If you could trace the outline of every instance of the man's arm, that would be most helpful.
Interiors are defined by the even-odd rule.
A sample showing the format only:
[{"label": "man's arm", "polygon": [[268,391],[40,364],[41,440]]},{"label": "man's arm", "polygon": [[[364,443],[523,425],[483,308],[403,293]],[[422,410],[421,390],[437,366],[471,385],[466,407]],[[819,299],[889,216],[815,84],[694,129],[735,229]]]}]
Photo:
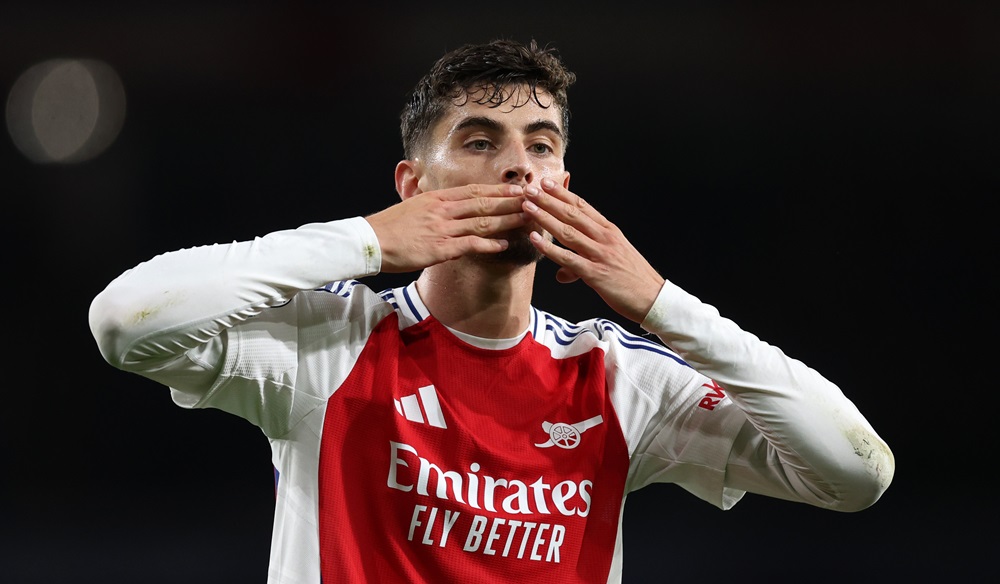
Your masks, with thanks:
[{"label": "man's arm", "polygon": [[492,238],[497,234],[524,224],[521,187],[512,185],[470,185],[416,195],[368,217],[313,224],[268,234],[255,240],[190,248],[162,254],[123,273],[93,300],[89,314],[91,330],[106,361],[119,368],[137,371],[153,369],[216,336],[222,331],[259,313],[263,308],[283,304],[299,291],[316,289],[332,281],[358,278],[381,272],[411,272],[471,252],[494,253],[506,248],[506,241]]},{"label": "man's arm", "polygon": [[895,472],[892,452],[853,403],[837,387],[818,372],[737,326],[732,320],[722,317],[717,310],[667,281],[642,325],[681,355],[687,363],[719,385],[743,411],[749,422],[735,439],[724,481],[727,487],[843,511],[857,511],[874,504],[889,485]]},{"label": "man's arm", "polygon": [[726,473],[726,487],[796,500],[847,512],[862,509],[874,503],[889,485],[895,469],[892,453],[851,401],[836,386],[814,370],[740,328],[716,310],[660,276],[637,250],[630,244],[619,229],[578,196],[557,185],[547,182],[542,189],[526,188],[525,211],[566,247],[560,247],[538,236],[532,238],[537,249],[561,266],[556,275],[562,283],[583,279],[616,311],[658,336],[701,373],[717,382],[744,412],[752,426],[738,437]]},{"label": "man's arm", "polygon": [[161,254],[127,271],[111,282],[91,303],[89,318],[92,332],[105,359],[116,368],[138,372],[155,369],[193,348],[203,345],[226,329],[260,313],[264,308],[283,304],[299,291],[318,288],[329,282],[378,273],[380,262],[378,242],[370,226],[361,217],[338,221],[305,225],[296,229],[277,231],[250,241],[194,247]]}]

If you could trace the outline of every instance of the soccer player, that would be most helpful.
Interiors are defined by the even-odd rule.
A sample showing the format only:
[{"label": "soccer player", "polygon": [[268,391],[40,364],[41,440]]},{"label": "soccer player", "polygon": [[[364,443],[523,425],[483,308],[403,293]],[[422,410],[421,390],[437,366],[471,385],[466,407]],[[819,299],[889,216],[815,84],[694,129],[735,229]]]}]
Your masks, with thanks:
[{"label": "soccer player", "polygon": [[[115,278],[92,302],[90,324],[103,356],[114,366],[168,385],[174,401],[183,408],[221,408],[257,425],[270,442],[278,478],[269,577],[271,583],[618,582],[621,577],[623,504],[628,493],[654,482],[676,483],[699,498],[726,510],[747,491],[845,512],[870,507],[889,485],[895,468],[891,451],[849,399],[821,374],[751,334],[660,275],[613,224],[571,188],[565,164],[569,115],[566,89],[576,80],[554,51],[502,39],[461,48],[444,55],[417,85],[401,116],[405,160],[396,165],[395,182],[401,202],[371,215],[312,223],[246,241],[189,248],[158,255]],[[530,304],[536,264],[543,257],[558,264],[557,280],[589,284],[614,311],[657,337],[638,336],[601,317],[574,323]],[[376,292],[363,279],[379,273],[420,273],[414,283]]]}]

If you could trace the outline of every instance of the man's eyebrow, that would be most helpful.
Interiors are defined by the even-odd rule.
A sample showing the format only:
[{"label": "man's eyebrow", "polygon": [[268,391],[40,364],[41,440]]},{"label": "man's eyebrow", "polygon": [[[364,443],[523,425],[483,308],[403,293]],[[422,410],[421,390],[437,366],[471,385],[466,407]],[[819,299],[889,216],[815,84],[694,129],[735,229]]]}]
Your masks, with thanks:
[{"label": "man's eyebrow", "polygon": [[488,117],[482,116],[474,116],[463,119],[454,129],[454,131],[459,131],[471,127],[479,127],[495,131],[502,131],[503,127],[500,123]]},{"label": "man's eyebrow", "polygon": [[[462,120],[454,129],[455,132],[472,127],[477,127],[499,132],[504,130],[503,125],[495,120],[485,116],[472,116]],[[562,140],[563,134],[558,125],[551,121],[547,120],[537,120],[526,125],[524,129],[525,134],[529,134],[541,131],[548,131],[554,133]]]},{"label": "man's eyebrow", "polygon": [[525,133],[528,134],[534,133],[540,131],[549,131],[557,135],[561,139],[563,138],[563,134],[558,125],[548,120],[539,120],[528,124],[525,128]]}]

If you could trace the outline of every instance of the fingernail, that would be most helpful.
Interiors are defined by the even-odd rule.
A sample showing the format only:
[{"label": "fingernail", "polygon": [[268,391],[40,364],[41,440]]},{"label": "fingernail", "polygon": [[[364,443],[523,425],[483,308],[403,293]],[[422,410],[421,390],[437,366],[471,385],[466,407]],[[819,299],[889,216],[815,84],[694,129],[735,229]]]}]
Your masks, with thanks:
[{"label": "fingernail", "polygon": [[525,189],[527,193],[531,195],[535,195],[539,194],[539,192],[538,188],[532,185],[528,185]]},{"label": "fingernail", "polygon": [[555,184],[553,180],[548,178],[546,178],[542,180],[542,182],[543,186],[547,188],[552,188],[556,185]]},{"label": "fingernail", "polygon": [[524,203],[524,207],[528,210],[533,212],[538,210],[538,207],[533,202],[529,201],[525,201]]}]

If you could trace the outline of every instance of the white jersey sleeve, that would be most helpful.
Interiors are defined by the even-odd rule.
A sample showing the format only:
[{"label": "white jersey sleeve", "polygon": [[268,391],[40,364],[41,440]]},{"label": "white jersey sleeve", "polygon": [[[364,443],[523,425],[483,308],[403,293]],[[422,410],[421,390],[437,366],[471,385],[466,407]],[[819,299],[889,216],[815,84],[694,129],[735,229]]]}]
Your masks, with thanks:
[{"label": "white jersey sleeve", "polygon": [[[321,289],[325,284],[375,274],[380,270],[381,254],[375,233],[362,217],[325,223],[308,224],[296,229],[280,231],[249,241],[190,248],[162,254],[123,273],[106,287],[90,304],[90,325],[103,356],[113,366],[148,377],[170,387],[174,401],[183,407],[215,407],[248,419],[270,436],[281,435],[323,397],[294,395],[298,345],[318,337],[338,348],[342,359],[348,359],[353,347],[364,345],[365,330],[346,324],[369,312],[380,299],[365,287],[352,298],[348,291],[301,293]],[[239,323],[239,352],[227,351],[228,335]],[[219,391],[228,384],[237,389]],[[237,377],[242,383],[230,384]]]},{"label": "white jersey sleeve", "polygon": [[[747,422],[739,427],[725,468],[723,508],[735,503],[742,490],[842,511],[855,511],[871,506],[891,483],[895,461],[889,448],[855,406],[837,386],[812,369],[722,317],[717,310],[667,280],[641,327],[655,334],[701,374],[708,389],[714,380],[743,413]],[[659,444],[653,439],[646,456],[669,458],[668,443]],[[720,423],[731,424],[730,417]],[[734,431],[731,426],[722,433]]]}]

